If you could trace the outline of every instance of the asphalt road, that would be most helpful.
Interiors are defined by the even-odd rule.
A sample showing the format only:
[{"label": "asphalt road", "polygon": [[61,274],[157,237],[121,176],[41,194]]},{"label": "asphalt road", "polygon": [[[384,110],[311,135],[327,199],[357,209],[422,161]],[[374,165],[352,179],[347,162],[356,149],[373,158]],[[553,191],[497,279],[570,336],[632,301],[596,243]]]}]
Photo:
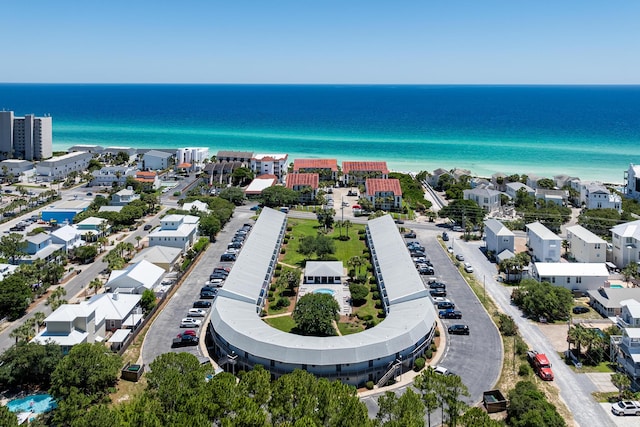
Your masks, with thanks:
[{"label": "asphalt road", "polygon": [[[181,319],[187,316],[188,309],[192,308],[193,302],[199,299],[200,289],[208,279],[214,267],[220,265],[232,267],[233,263],[223,263],[219,261],[221,255],[237,230],[245,223],[254,223],[251,219],[255,212],[250,211],[248,207],[237,207],[233,216],[216,237],[216,242],[210,245],[189,274],[153,322],[146,334],[141,354],[143,362],[147,367],[158,355],[170,352],[189,352],[200,358],[208,355],[202,353],[200,346],[171,348],[172,340],[181,332],[187,329],[179,328]],[[210,309],[207,309],[207,316],[203,318],[197,318],[203,321],[201,327],[197,329],[198,336],[206,332]]]},{"label": "asphalt road", "polygon": [[466,260],[474,266],[474,273],[480,281],[485,281],[487,293],[491,296],[505,313],[513,317],[518,326],[521,335],[531,348],[546,354],[551,363],[555,378],[553,384],[559,388],[561,397],[573,415],[575,422],[580,426],[614,426],[609,415],[592,397],[592,392],[597,391],[595,386],[586,375],[576,373],[570,369],[558,355],[549,341],[542,333],[535,323],[525,318],[517,307],[510,303],[511,289],[496,281],[497,273],[496,266],[488,261],[481,251],[484,242],[466,242],[456,239],[455,244],[455,250],[463,254]]},{"label": "asphalt road", "polygon": [[[445,330],[450,324],[461,323],[469,325],[471,335],[447,335],[447,344],[444,355],[439,361],[439,365],[460,376],[470,393],[470,397],[465,399],[468,404],[474,405],[481,401],[483,391],[492,390],[499,377],[502,365],[502,344],[499,332],[482,305],[454,265],[447,253],[440,245],[436,237],[443,230],[432,224],[404,224],[417,232],[418,239],[424,246],[428,257],[434,265],[436,276],[422,276],[425,283],[432,277],[447,284],[447,296],[464,315],[461,320],[441,320]],[[362,399],[368,407],[369,417],[375,417],[378,410],[377,395]],[[437,411],[430,416],[434,426],[442,422],[440,413]],[[400,394],[406,391],[406,386],[395,390]]]}]

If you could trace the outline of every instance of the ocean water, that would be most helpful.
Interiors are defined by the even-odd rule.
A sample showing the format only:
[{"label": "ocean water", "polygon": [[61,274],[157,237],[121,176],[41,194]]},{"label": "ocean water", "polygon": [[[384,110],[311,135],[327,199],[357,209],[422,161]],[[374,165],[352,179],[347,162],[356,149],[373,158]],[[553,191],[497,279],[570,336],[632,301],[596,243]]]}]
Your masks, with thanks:
[{"label": "ocean water", "polygon": [[562,174],[619,183],[630,163],[640,163],[640,86],[538,86],[292,85],[190,85],[0,84],[0,109],[14,110],[17,115],[33,113],[37,115],[50,114],[53,118],[54,150],[62,151],[75,144],[93,144],[142,148],[163,148],[191,146],[208,146],[212,155],[219,150],[240,150],[261,153],[289,153],[289,159],[330,157],[345,160],[386,160],[391,169],[405,171],[464,168],[479,176],[488,176],[496,172],[547,175]]}]

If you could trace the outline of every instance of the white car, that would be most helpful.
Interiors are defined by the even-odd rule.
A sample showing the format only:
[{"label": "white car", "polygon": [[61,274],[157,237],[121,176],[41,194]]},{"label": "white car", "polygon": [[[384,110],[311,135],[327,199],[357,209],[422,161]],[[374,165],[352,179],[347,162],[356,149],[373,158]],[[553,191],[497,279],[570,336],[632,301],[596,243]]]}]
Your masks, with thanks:
[{"label": "white car", "polygon": [[640,402],[636,401],[620,401],[614,404],[613,404],[611,409],[613,414],[618,415],[633,415],[640,416]]},{"label": "white car", "polygon": [[205,317],[207,312],[205,311],[207,310],[197,308],[193,308],[188,310],[188,314],[189,318],[198,317]]},{"label": "white car", "polygon": [[441,366],[436,366],[434,369],[435,373],[442,375],[450,375],[450,371],[446,368]]},{"label": "white car", "polygon": [[432,299],[434,304],[437,304],[443,302],[451,302],[448,298],[444,297],[433,297],[432,295],[431,299]]},{"label": "white car", "polygon": [[185,318],[184,317],[181,321],[180,327],[183,328],[199,328],[202,322],[203,321],[189,317]]},{"label": "white car", "polygon": [[467,262],[465,262],[464,265],[464,271],[468,273],[473,273],[473,268],[471,264]]}]

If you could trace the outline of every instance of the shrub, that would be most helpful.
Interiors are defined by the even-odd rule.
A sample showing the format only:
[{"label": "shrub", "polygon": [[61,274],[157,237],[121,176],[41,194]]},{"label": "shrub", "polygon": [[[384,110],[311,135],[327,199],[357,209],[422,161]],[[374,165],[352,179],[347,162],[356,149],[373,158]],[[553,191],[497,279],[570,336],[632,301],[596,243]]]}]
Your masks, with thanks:
[{"label": "shrub", "polygon": [[372,293],[372,298],[375,300],[380,300],[380,293],[376,291]]},{"label": "shrub", "polygon": [[275,310],[282,308],[287,307],[291,304],[290,303],[289,299],[284,297],[279,297],[274,307]]},{"label": "shrub", "polygon": [[417,358],[414,363],[414,371],[418,372],[424,368],[426,363],[425,359],[420,357],[421,358]]},{"label": "shrub", "polygon": [[527,362],[524,362],[519,365],[518,374],[520,376],[528,376],[532,371],[531,367],[530,366]]},{"label": "shrub", "polygon": [[359,229],[358,231],[358,235],[365,235],[365,233],[366,233],[364,229]]},{"label": "shrub", "polygon": [[378,290],[378,289],[377,285],[371,285],[370,287],[370,291],[373,292],[377,292]]},{"label": "shrub", "polygon": [[498,317],[498,326],[501,333],[505,336],[513,336],[517,334],[518,328],[513,318],[505,314],[500,313]]},{"label": "shrub", "polygon": [[528,346],[527,345],[522,338],[518,335],[516,335],[515,342],[515,350],[516,354],[520,356],[524,356],[528,350]]},{"label": "shrub", "polygon": [[280,250],[280,254],[285,254],[285,252],[286,252],[284,247],[283,246]]},{"label": "shrub", "polygon": [[271,284],[269,289],[270,293],[276,292],[277,288],[276,284]]},{"label": "shrub", "polygon": [[363,304],[366,300],[369,290],[367,286],[356,284],[350,284],[349,288],[354,305],[358,306]]},{"label": "shrub", "polygon": [[281,264],[277,264],[275,268],[275,271],[280,271],[282,270],[282,266]]},{"label": "shrub", "polygon": [[431,349],[429,349],[425,351],[424,355],[426,359],[431,359],[433,357],[433,353]]},{"label": "shrub", "polygon": [[291,225],[287,225],[286,230],[288,231],[286,232],[291,232],[293,228]]},{"label": "shrub", "polygon": [[437,350],[437,344],[436,346],[435,342],[432,342],[429,348],[432,352],[436,352]]},{"label": "shrub", "polygon": [[366,390],[372,390],[374,387],[374,382],[372,381],[368,381],[365,383],[365,387],[368,389]]},{"label": "shrub", "polygon": [[268,297],[270,298],[274,297],[274,292],[270,291],[268,293]]},{"label": "shrub", "polygon": [[440,337],[440,330],[438,329],[436,329],[434,335],[436,337]]}]

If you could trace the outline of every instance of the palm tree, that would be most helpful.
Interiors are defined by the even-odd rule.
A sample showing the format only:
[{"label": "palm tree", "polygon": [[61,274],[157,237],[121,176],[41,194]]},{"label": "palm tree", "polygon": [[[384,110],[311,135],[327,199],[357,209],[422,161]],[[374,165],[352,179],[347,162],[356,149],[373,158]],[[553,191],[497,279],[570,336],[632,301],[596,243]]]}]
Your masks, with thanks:
[{"label": "palm tree", "polygon": [[88,286],[92,291],[93,289],[94,294],[97,294],[98,291],[103,285],[102,281],[98,278],[94,278],[89,284]]},{"label": "palm tree", "polygon": [[102,236],[98,238],[97,241],[100,244],[102,252],[104,250],[108,242],[108,238],[106,236]]},{"label": "palm tree", "polygon": [[359,267],[363,265],[363,259],[359,256],[352,256],[347,262],[348,266],[352,268],[354,272],[354,276],[353,279],[355,282],[355,280],[358,276],[359,271]]},{"label": "palm tree", "polygon": [[41,331],[40,330],[40,327],[44,325],[44,321],[46,317],[45,313],[41,312],[35,312],[33,316],[34,321],[37,328],[37,332]]},{"label": "palm tree", "polygon": [[138,249],[140,246],[140,241],[142,240],[142,236],[139,235],[135,237],[136,240],[138,245]]},{"label": "palm tree", "polygon": [[568,258],[569,251],[570,247],[570,242],[567,240],[563,240],[561,244],[563,249],[565,250],[565,257]]},{"label": "palm tree", "polygon": [[581,355],[581,347],[589,343],[589,338],[588,333],[586,329],[580,325],[576,325],[570,329],[568,335],[568,339],[570,343],[573,343],[577,350],[577,358],[579,362]]}]

